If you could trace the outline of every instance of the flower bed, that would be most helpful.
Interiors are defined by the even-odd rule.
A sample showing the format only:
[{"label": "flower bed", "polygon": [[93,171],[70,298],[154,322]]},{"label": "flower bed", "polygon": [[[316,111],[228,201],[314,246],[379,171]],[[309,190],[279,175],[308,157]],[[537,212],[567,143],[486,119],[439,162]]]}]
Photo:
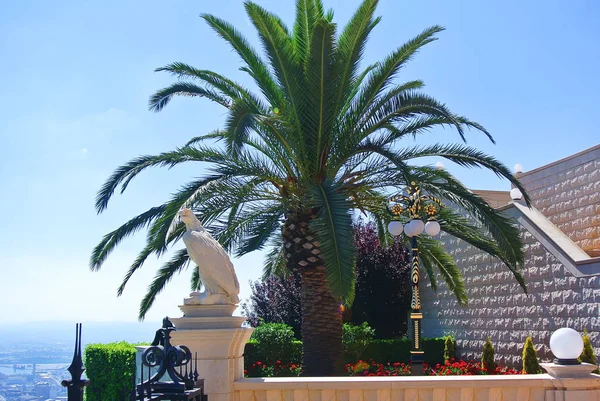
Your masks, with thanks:
[{"label": "flower bed", "polygon": [[244,377],[290,377],[299,376],[301,372],[301,365],[292,363],[283,363],[278,360],[275,364],[269,365],[262,362],[258,361],[248,366],[244,371]]},{"label": "flower bed", "polygon": [[[431,376],[466,375],[508,375],[521,374],[524,372],[511,368],[498,366],[493,369],[489,369],[480,362],[457,360],[452,359],[443,364],[438,364],[431,366],[425,363],[424,366],[424,374]],[[411,365],[406,363],[397,362],[393,363],[378,363],[371,360],[370,362],[360,361],[354,364],[346,364],[346,370],[349,376],[407,376],[411,375]],[[275,364],[269,365],[257,360],[244,371],[245,377],[290,377],[299,376],[301,372],[301,365],[292,363],[283,363],[278,360]]]},{"label": "flower bed", "polygon": [[[512,368],[498,366],[493,369],[489,369],[480,362],[469,361],[467,362],[462,360],[456,361],[452,359],[443,364],[438,364],[431,366],[425,363],[423,369],[425,375],[434,376],[461,375],[504,375],[521,374],[522,372]],[[350,376],[407,376],[411,374],[411,368],[410,364],[400,363],[401,362],[381,364],[374,361],[367,362],[360,361],[355,364],[349,364],[345,366]]]}]

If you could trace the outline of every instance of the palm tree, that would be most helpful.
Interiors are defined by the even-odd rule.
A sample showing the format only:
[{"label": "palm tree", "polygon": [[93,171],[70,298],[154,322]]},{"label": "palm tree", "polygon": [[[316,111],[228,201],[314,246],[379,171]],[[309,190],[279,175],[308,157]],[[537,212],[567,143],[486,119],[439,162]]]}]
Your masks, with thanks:
[{"label": "palm tree", "polygon": [[[359,210],[383,227],[388,217],[385,210],[387,196],[404,188],[410,181],[418,181],[425,192],[446,199],[465,210],[470,219],[447,208],[441,214],[441,229],[502,260],[525,289],[519,268],[523,261],[522,244],[516,227],[446,171],[409,164],[412,159],[431,156],[441,157],[466,167],[483,167],[510,181],[525,194],[525,190],[502,163],[494,158],[463,144],[416,146],[401,143],[438,126],[454,127],[464,142],[466,129],[474,129],[495,140],[481,125],[450,111],[445,105],[420,91],[424,84],[418,80],[398,84],[394,81],[401,68],[425,45],[435,40],[442,27],[431,26],[375,64],[360,67],[369,32],[381,21],[374,14],[378,0],[364,0],[346,26],[339,33],[331,11],[325,11],[321,0],[297,0],[295,26],[289,29],[280,18],[249,0],[244,7],[261,40],[263,55],[256,51],[232,24],[207,13],[201,16],[245,63],[241,69],[250,76],[259,90],[256,94],[228,77],[179,62],[157,69],[177,76],[177,82],[155,93],[150,99],[150,110],[158,112],[175,96],[204,97],[223,106],[228,114],[223,128],[193,139],[173,151],[133,159],[113,172],[97,195],[96,210],[101,214],[119,185],[122,193],[137,175],[150,166],[171,167],[186,162],[205,162],[210,166],[204,176],[185,185],[167,201],[140,214],[102,238],[91,256],[91,270],[97,270],[121,241],[139,230],[147,229],[147,243],[125,275],[118,294],[150,255],[164,255],[181,237],[185,229],[176,216],[181,207],[191,208],[225,248],[239,256],[270,246],[265,266],[266,272],[298,269],[302,275],[303,303],[304,375],[329,375],[339,373],[342,366],[342,319],[339,302],[352,303],[355,278],[352,215]],[[463,305],[467,300],[460,271],[438,241],[420,237],[423,266],[436,289],[436,270]],[[189,257],[183,247],[159,270],[141,303],[139,315],[143,319],[156,297],[173,275],[188,267]],[[192,269],[192,289],[200,287],[197,269]]]}]

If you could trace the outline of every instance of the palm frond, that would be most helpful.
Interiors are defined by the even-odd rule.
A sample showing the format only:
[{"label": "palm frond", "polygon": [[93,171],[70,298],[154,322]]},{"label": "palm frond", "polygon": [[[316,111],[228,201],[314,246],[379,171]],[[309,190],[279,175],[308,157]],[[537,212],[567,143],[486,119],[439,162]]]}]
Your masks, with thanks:
[{"label": "palm frond", "polygon": [[439,241],[424,237],[419,237],[419,243],[423,246],[419,246],[419,254],[422,260],[425,264],[436,268],[444,280],[449,290],[453,292],[460,306],[466,306],[468,302],[468,297],[465,290],[464,281],[458,267],[450,255],[446,251]]},{"label": "palm frond", "polygon": [[335,120],[335,90],[338,86],[338,79],[332,74],[335,63],[335,50],[334,46],[335,34],[335,25],[322,20],[315,23],[307,63],[307,69],[306,82],[303,94],[303,112],[301,113],[302,125],[306,134],[308,149],[312,150],[309,156],[315,166],[313,171],[322,176],[327,158],[331,140],[332,127]]},{"label": "palm frond", "polygon": [[271,275],[276,275],[282,277],[286,277],[290,272],[287,268],[286,264],[285,251],[283,244],[282,237],[276,235],[271,238],[269,246],[272,249],[265,255],[263,268],[262,279],[265,280]]},{"label": "palm frond", "polygon": [[[379,22],[380,18],[373,19],[374,13],[378,4],[378,0],[364,0],[345,27],[340,36],[338,42],[338,59],[335,65],[335,75],[339,76],[339,86],[335,102],[338,106],[338,110],[342,110],[345,104],[354,97],[353,92],[357,92],[362,79],[357,79],[357,71],[359,64],[362,59],[365,46],[369,35],[372,30]],[[365,77],[369,70],[368,67],[363,74]]]},{"label": "palm frond", "polygon": [[[302,135],[298,112],[302,106],[300,102],[302,90],[302,68],[301,63],[296,56],[292,39],[286,31],[278,17],[253,2],[245,1],[246,11],[251,21],[257,30],[265,51],[269,59],[270,64],[286,102],[281,104],[274,104],[281,109],[282,114],[288,116],[290,123],[297,129],[296,135]],[[303,145],[302,141],[297,144]]]},{"label": "palm frond", "polygon": [[425,30],[414,38],[410,40],[403,45],[384,59],[370,75],[359,98],[357,105],[357,109],[361,111],[366,110],[379,95],[384,91],[402,66],[408,62],[418,51],[423,46],[436,40],[435,35],[445,29],[436,25]]},{"label": "palm frond", "polygon": [[224,133],[220,130],[216,130],[207,134],[191,138],[184,146],[187,147],[196,145],[207,140],[216,139],[218,142],[218,140],[222,140],[224,137]]},{"label": "palm frond", "polygon": [[361,120],[358,123],[361,131],[365,137],[383,128],[387,125],[405,121],[416,116],[428,115],[446,118],[451,121],[463,141],[466,140],[463,126],[454,114],[443,104],[431,97],[411,89],[401,91],[393,95],[381,104],[376,104],[377,108],[368,111],[361,116]]},{"label": "palm frond", "polygon": [[155,246],[151,243],[147,243],[145,247],[139,253],[135,260],[129,268],[117,290],[117,296],[121,296],[128,282],[136,271],[140,269],[143,265],[149,256],[157,251]]},{"label": "palm frond", "polygon": [[246,234],[239,242],[236,253],[236,257],[240,257],[246,254],[254,251],[263,249],[269,239],[281,226],[281,221],[284,213],[277,207],[279,209],[271,213],[263,213],[260,217],[256,218]]},{"label": "palm frond", "polygon": [[181,80],[189,79],[198,80],[215,89],[233,100],[238,99],[242,99],[255,107],[264,111],[265,107],[259,99],[248,90],[241,85],[219,74],[209,70],[201,70],[184,63],[176,62],[156,69],[156,72],[166,71],[177,77]]},{"label": "palm frond", "polygon": [[154,221],[161,216],[167,206],[163,204],[162,206],[154,207],[139,215],[133,218],[115,230],[105,235],[99,244],[93,250],[90,260],[90,268],[93,272],[99,270],[107,258],[120,242],[131,235],[148,226]]},{"label": "palm frond", "polygon": [[121,194],[125,191],[130,182],[141,172],[147,168],[159,166],[171,168],[179,164],[190,161],[197,161],[218,162],[224,160],[228,160],[229,156],[218,150],[205,147],[191,147],[187,146],[170,152],[166,152],[156,155],[150,155],[140,156],[121,166],[116,169],[103,185],[96,197],[96,202],[95,206],[98,213],[103,212],[106,208],[110,199],[119,185],[121,185]]},{"label": "palm frond", "polygon": [[159,269],[151,284],[149,286],[146,294],[141,302],[138,317],[140,321],[144,320],[146,314],[153,304],[157,296],[165,287],[168,282],[172,279],[175,274],[179,273],[189,265],[189,257],[185,248],[176,251],[173,257]]},{"label": "palm frond", "polygon": [[444,208],[439,211],[439,222],[442,230],[451,235],[462,240],[480,250],[488,254],[501,260],[508,268],[525,293],[527,293],[527,287],[519,264],[516,264],[506,257],[495,241],[489,239],[481,229],[471,224],[467,218],[459,214],[448,208]]},{"label": "palm frond", "polygon": [[249,44],[248,42],[234,26],[223,20],[208,14],[202,14],[201,16],[217,33],[221,37],[231,45],[231,46],[246,64],[248,68],[242,68],[249,73],[270,103],[278,107],[283,107],[283,98],[281,92],[276,83],[273,79],[267,66],[261,58]]},{"label": "palm frond", "polygon": [[253,127],[257,113],[256,109],[244,101],[234,101],[230,109],[226,122],[226,131],[225,142],[227,147],[227,151],[233,155],[237,155],[242,149]]},{"label": "palm frond", "polygon": [[370,65],[364,69],[358,77],[354,81],[352,86],[349,90],[349,92],[343,104],[339,113],[340,119],[339,123],[343,123],[344,118],[343,117],[347,115],[348,111],[352,105],[352,102],[361,89],[365,78],[378,66],[378,62]]},{"label": "palm frond", "polygon": [[296,18],[293,31],[293,37],[294,51],[299,59],[305,61],[308,56],[313,29],[317,20],[316,5],[314,0],[297,0],[296,5]]},{"label": "palm frond", "polygon": [[313,205],[319,209],[317,217],[310,222],[310,228],[319,242],[325,266],[327,280],[333,295],[339,297],[343,297],[350,305],[354,297],[354,289],[355,275],[354,271],[355,259],[355,249],[352,230],[351,207],[343,193],[338,191],[340,186],[329,180],[322,184],[313,186],[311,190]]},{"label": "palm frond", "polygon": [[176,193],[167,204],[161,216],[155,220],[148,230],[148,243],[152,243],[158,256],[167,250],[169,234],[174,231],[178,223],[178,212],[183,208],[193,208],[196,204],[214,196],[212,191],[218,183],[228,182],[224,185],[231,185],[235,183],[228,177],[221,175],[215,175],[202,178],[185,185]]},{"label": "palm frond", "polygon": [[196,291],[200,291],[203,284],[200,277],[199,272],[199,270],[197,266],[193,266],[192,272],[191,283],[190,281],[191,287],[190,285],[191,289],[192,292]]},{"label": "palm frond", "polygon": [[201,97],[205,97],[227,108],[230,106],[230,99],[213,90],[204,88],[190,82],[178,82],[160,90],[150,97],[149,104],[149,111],[159,112],[167,105],[174,96]]},{"label": "palm frond", "polygon": [[493,239],[498,245],[504,256],[511,266],[520,265],[524,264],[524,252],[519,230],[510,218],[504,216],[499,212],[492,208],[484,199],[470,191],[448,174],[444,181],[432,182],[420,181],[423,189],[439,197],[447,200],[465,211],[479,222],[489,232]]},{"label": "palm frond", "polygon": [[437,144],[432,146],[414,147],[403,149],[398,152],[398,157],[404,160],[416,158],[433,156],[445,158],[463,167],[474,168],[472,167],[485,168],[491,171],[499,177],[505,178],[518,188],[523,192],[525,200],[529,206],[531,201],[525,189],[510,171],[510,169],[493,156],[487,154],[474,148],[458,144],[446,145]]}]

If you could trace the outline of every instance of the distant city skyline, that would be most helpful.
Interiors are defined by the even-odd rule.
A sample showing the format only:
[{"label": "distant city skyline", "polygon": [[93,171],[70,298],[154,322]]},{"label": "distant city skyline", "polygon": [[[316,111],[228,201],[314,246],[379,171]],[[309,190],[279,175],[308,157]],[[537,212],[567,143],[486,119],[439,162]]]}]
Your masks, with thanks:
[{"label": "distant city skyline", "polygon": [[[5,4],[0,18],[3,34],[0,38],[0,75],[5,95],[0,98],[0,179],[3,195],[0,199],[0,320],[13,324],[30,321],[136,321],[139,303],[160,264],[168,259],[151,260],[132,278],[122,297],[116,298],[116,289],[144,242],[143,232],[124,241],[99,272],[93,273],[87,268],[91,250],[104,235],[138,213],[166,200],[177,187],[205,172],[202,165],[148,171],[136,178],[124,196],[116,196],[105,213],[98,217],[93,209],[95,194],[115,168],[138,155],[158,153],[184,144],[188,139],[223,126],[223,112],[203,99],[177,99],[158,115],[147,111],[148,96],[174,80],[152,70],[176,60],[214,70],[252,87],[252,82],[239,70],[240,60],[197,15],[206,12],[225,18],[249,38],[254,46],[260,46],[240,1],[201,2],[186,0],[173,4],[156,0],[120,2],[114,0],[79,2],[74,0],[34,1]],[[534,2],[482,2],[474,0],[415,2],[381,0],[377,14],[383,17],[367,45],[366,62],[378,60],[427,27],[436,24],[447,27],[437,42],[427,45],[399,76],[398,81],[421,79],[426,83],[425,92],[446,103],[451,109],[483,124],[497,139],[495,147],[477,132],[468,134],[468,144],[495,156],[510,167],[519,162],[527,171],[598,144],[596,93],[600,92],[600,49],[595,42],[600,33],[600,4],[589,0]],[[159,321],[165,316],[181,316],[178,306],[189,292],[190,271],[176,277],[159,297],[146,320]],[[509,185],[488,172],[462,169],[442,160],[449,171],[472,189],[509,190]],[[243,300],[250,296],[248,281],[260,278],[264,253],[259,252],[234,260]],[[293,0],[258,0],[260,4],[281,16],[291,26],[295,9]],[[324,0],[325,6],[334,8],[339,25],[343,25],[360,2],[356,0]],[[420,143],[459,142],[457,134],[447,129],[416,138]]]}]

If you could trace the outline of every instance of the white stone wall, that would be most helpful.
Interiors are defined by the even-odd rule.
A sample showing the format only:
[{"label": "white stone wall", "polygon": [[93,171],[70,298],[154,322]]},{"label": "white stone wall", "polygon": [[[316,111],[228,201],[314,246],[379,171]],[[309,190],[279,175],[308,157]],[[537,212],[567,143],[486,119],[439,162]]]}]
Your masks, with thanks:
[{"label": "white stone wall", "polygon": [[[423,324],[424,336],[431,337],[451,333],[456,336],[458,357],[465,359],[480,360],[484,341],[488,335],[495,346],[497,361],[513,367],[520,365],[522,348],[527,336],[531,335],[541,360],[549,362],[552,358],[548,345],[549,337],[553,331],[561,327],[571,327],[577,330],[588,330],[597,353],[600,352],[600,276],[575,279],[529,232],[523,231],[526,255],[524,275],[529,291],[527,296],[515,280],[511,272],[500,262],[457,239],[447,239],[447,247],[462,271],[469,299],[469,306],[459,307],[453,295],[442,283],[437,294],[432,292],[428,284],[422,286],[424,319]],[[422,282],[429,283],[426,277]]]},{"label": "white stone wall", "polygon": [[[422,286],[424,319],[423,323],[424,335],[432,337],[452,333],[456,336],[458,357],[479,360],[485,338],[490,336],[494,344],[498,362],[512,366],[520,366],[522,348],[527,336],[531,335],[541,360],[550,361],[552,357],[548,344],[551,333],[561,327],[570,327],[580,331],[587,329],[597,354],[600,354],[600,276],[576,278],[527,231],[522,230],[526,259],[524,274],[530,295],[525,295],[507,268],[500,262],[455,238],[444,237],[445,244],[462,271],[469,299],[469,307],[461,308],[443,284],[435,295],[429,287],[427,277]],[[535,207],[592,256],[596,249],[600,250],[600,145],[567,159],[523,175],[520,179],[530,193]]]},{"label": "white stone wall", "polygon": [[534,206],[584,250],[594,256],[600,252],[600,145],[573,156],[521,175],[519,179],[528,191]]},{"label": "white stone wall", "polygon": [[396,377],[303,378],[265,378],[245,379],[235,382],[235,395],[232,401],[479,401],[483,400],[496,401],[562,401],[566,400],[593,401],[600,399],[600,376],[578,379],[556,379],[546,374],[537,375],[477,376]]}]

